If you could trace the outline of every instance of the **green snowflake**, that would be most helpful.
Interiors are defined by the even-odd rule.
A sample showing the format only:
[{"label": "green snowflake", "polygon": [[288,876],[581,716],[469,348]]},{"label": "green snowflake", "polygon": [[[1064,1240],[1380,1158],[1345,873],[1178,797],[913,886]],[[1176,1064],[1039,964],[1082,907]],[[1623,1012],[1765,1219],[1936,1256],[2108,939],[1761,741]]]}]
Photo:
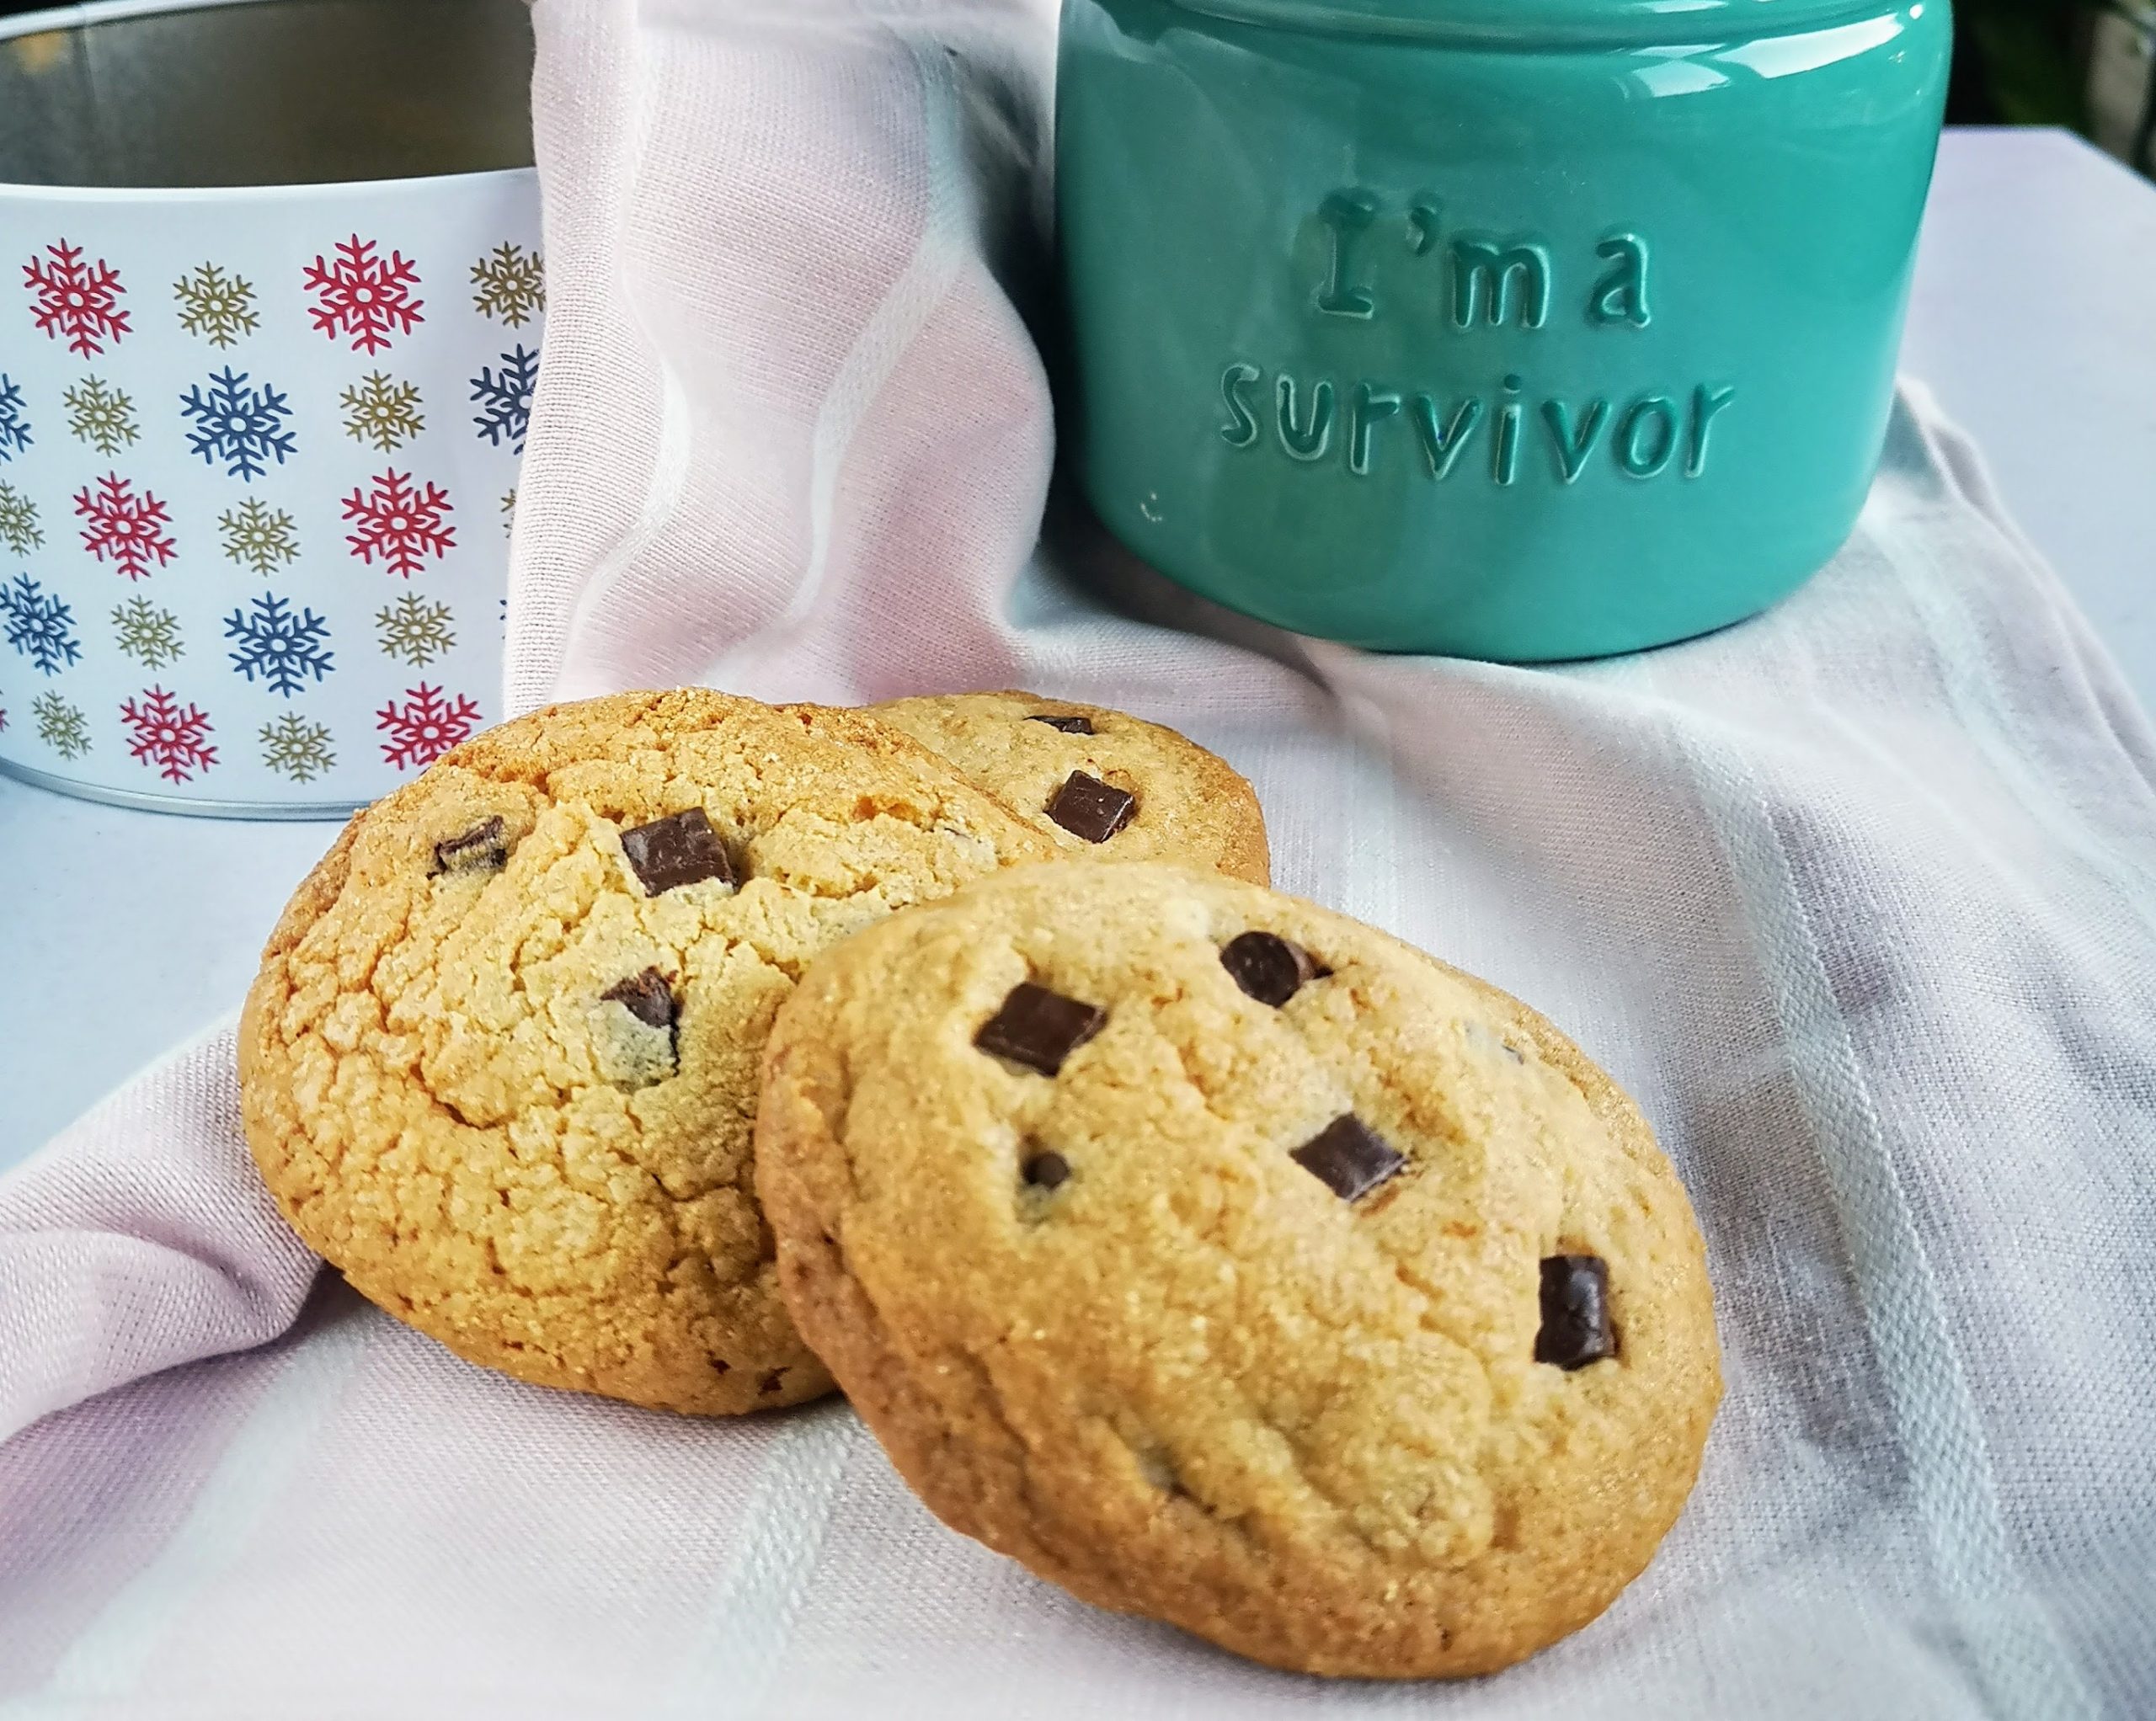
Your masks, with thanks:
[{"label": "green snowflake", "polygon": [[302,784],[327,773],[336,763],[329,728],[322,723],[305,721],[296,713],[289,713],[263,727],[259,733],[264,765]]},{"label": "green snowflake", "polygon": [[424,666],[451,649],[456,641],[451,626],[453,613],[446,603],[423,603],[414,594],[408,593],[377,613],[376,620],[382,653],[416,666]]},{"label": "green snowflake", "polygon": [[129,395],[109,388],[96,376],[86,376],[79,386],[67,388],[63,393],[71,431],[77,439],[95,447],[99,453],[109,456],[136,440],[139,434]]},{"label": "green snowflake", "polygon": [[26,555],[43,544],[43,535],[39,526],[36,506],[31,499],[3,482],[0,482],[0,536],[16,554]]},{"label": "green snowflake", "polygon": [[180,306],[179,320],[184,329],[206,339],[221,349],[231,346],[243,333],[251,333],[259,326],[259,317],[253,307],[253,290],[245,280],[227,275],[207,261],[174,284],[173,290]]},{"label": "green snowflake", "polygon": [[174,613],[152,605],[145,597],[137,596],[117,606],[110,615],[118,647],[148,668],[156,669],[177,661],[184,652]]},{"label": "green snowflake", "polygon": [[298,553],[295,520],[290,514],[271,509],[258,499],[248,497],[237,508],[218,517],[225,555],[231,560],[265,578],[295,560]]},{"label": "green snowflake", "polygon": [[92,749],[85,714],[77,707],[50,691],[34,700],[31,708],[40,737],[65,759],[77,759]]},{"label": "green snowflake", "polygon": [[344,390],[339,400],[345,409],[344,429],[355,440],[371,444],[383,452],[393,451],[417,435],[424,427],[424,418],[417,410],[421,402],[416,386],[393,381],[386,372],[370,373],[362,382]]},{"label": "green snowflake", "polygon": [[471,272],[474,308],[512,327],[520,327],[544,308],[543,260],[538,253],[526,253],[513,243],[504,242],[475,263]]}]

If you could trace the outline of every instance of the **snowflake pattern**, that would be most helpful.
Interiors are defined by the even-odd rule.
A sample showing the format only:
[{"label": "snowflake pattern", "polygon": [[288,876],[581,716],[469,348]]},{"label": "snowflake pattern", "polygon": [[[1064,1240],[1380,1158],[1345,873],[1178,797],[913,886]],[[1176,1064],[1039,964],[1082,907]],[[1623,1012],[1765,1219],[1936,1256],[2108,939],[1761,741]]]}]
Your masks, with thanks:
[{"label": "snowflake pattern", "polygon": [[237,508],[219,515],[220,535],[227,558],[265,578],[296,559],[299,549],[293,516],[284,511],[273,509],[257,498],[248,498]]},{"label": "snowflake pattern", "polygon": [[227,476],[251,479],[263,475],[272,456],[280,465],[296,450],[296,437],[281,422],[291,413],[285,396],[266,386],[248,388],[248,373],[236,373],[228,366],[206,378],[207,392],[201,386],[191,386],[181,398],[182,416],[196,420],[196,428],[188,433],[190,450],[212,466],[225,461]]},{"label": "snowflake pattern", "polygon": [[109,457],[137,440],[139,433],[129,395],[108,386],[93,375],[65,391],[62,398],[68,410],[68,428],[76,437]]},{"label": "snowflake pattern", "polygon": [[0,373],[0,461],[8,461],[32,444],[31,427],[24,414],[25,403],[19,386],[3,373]]},{"label": "snowflake pattern", "polygon": [[63,238],[24,264],[25,284],[34,296],[33,319],[37,330],[56,340],[65,335],[69,350],[85,358],[103,353],[107,341],[115,344],[129,332],[129,312],[117,307],[125,290],[117,271],[100,258],[93,264],[84,264],[82,247],[68,245]]},{"label": "snowflake pattern", "polygon": [[287,698],[302,689],[309,674],[318,684],[333,669],[332,653],[324,648],[328,638],[328,620],[309,609],[293,610],[283,598],[266,593],[254,599],[250,610],[235,610],[224,623],[227,637],[240,643],[230,654],[234,668],[252,683],[259,674],[271,690]]},{"label": "snowflake pattern", "polygon": [[5,482],[0,482],[0,537],[14,553],[25,555],[41,546],[44,541],[35,502]]},{"label": "snowflake pattern", "polygon": [[232,345],[242,334],[252,333],[259,325],[259,315],[253,309],[253,289],[246,280],[225,274],[211,263],[205,262],[173,284],[173,291],[180,307],[179,321],[183,328],[221,349]]},{"label": "snowflake pattern", "polygon": [[383,452],[393,451],[419,434],[424,426],[419,392],[414,385],[394,381],[386,372],[376,371],[343,392],[339,400],[346,410],[344,422],[346,433],[355,440],[369,444]]},{"label": "snowflake pattern", "polygon": [[424,603],[416,594],[408,592],[377,613],[376,620],[383,654],[421,668],[447,652],[456,644],[452,612],[447,603]]},{"label": "snowflake pattern", "polygon": [[80,646],[73,633],[72,609],[56,595],[45,593],[39,583],[23,573],[8,586],[0,588],[0,617],[4,617],[6,642],[27,658],[43,674],[52,675],[79,659]]},{"label": "snowflake pattern", "polygon": [[334,340],[350,335],[352,350],[373,354],[390,345],[394,334],[408,334],[420,321],[424,301],[410,296],[419,280],[414,263],[392,249],[386,261],[376,254],[376,242],[355,236],[334,245],[334,264],[319,254],[304,273],[304,286],[316,296],[317,304],[309,311],[315,328]]},{"label": "snowflake pattern", "polygon": [[184,648],[175,614],[152,605],[139,594],[115,607],[110,616],[116,644],[121,651],[152,669],[173,663],[183,655]]},{"label": "snowflake pattern", "polygon": [[358,523],[359,530],[347,535],[354,555],[369,565],[379,559],[387,570],[408,578],[422,567],[428,555],[440,559],[454,544],[454,529],[444,523],[451,509],[447,492],[430,482],[415,489],[408,475],[387,470],[371,481],[371,491],[356,490],[344,501],[344,519]]},{"label": "snowflake pattern", "polygon": [[40,738],[66,760],[79,759],[92,749],[85,712],[56,693],[47,691],[32,701],[31,710]]},{"label": "snowflake pattern", "polygon": [[85,546],[99,562],[111,561],[132,581],[149,572],[152,560],[162,567],[171,560],[177,544],[165,530],[171,520],[167,505],[146,489],[138,499],[129,482],[109,472],[92,488],[77,492],[73,498],[77,514],[91,523],[82,530]]},{"label": "snowflake pattern", "polygon": [[398,770],[429,764],[471,734],[480,720],[480,708],[472,699],[459,695],[453,702],[444,700],[441,689],[422,683],[406,690],[406,702],[401,706],[392,700],[376,712],[377,726],[389,738],[381,743],[387,763]]},{"label": "snowflake pattern", "polygon": [[335,754],[330,744],[332,733],[325,724],[306,721],[295,713],[287,713],[259,730],[263,763],[270,769],[301,784],[328,773],[335,765]]},{"label": "snowflake pattern", "polygon": [[482,438],[496,447],[510,442],[512,452],[520,454],[525,447],[538,368],[538,353],[526,350],[520,343],[513,350],[499,354],[503,366],[498,375],[492,366],[483,366],[472,381],[473,402],[483,402],[484,408],[473,420]]},{"label": "snowflake pattern", "polygon": [[474,307],[491,318],[498,318],[510,327],[519,328],[544,309],[543,260],[538,253],[527,253],[514,243],[504,242],[475,263],[471,272]]},{"label": "snowflake pattern", "polygon": [[500,509],[503,519],[503,529],[505,536],[512,535],[516,505],[517,493],[516,489],[513,488],[500,498]]},{"label": "snowflake pattern", "polygon": [[143,764],[157,766],[160,776],[176,784],[190,781],[195,771],[210,770],[216,763],[217,749],[205,739],[215,731],[206,712],[190,704],[183,706],[173,694],[155,685],[143,691],[140,706],[133,699],[122,702],[120,719],[131,732],[130,755]]}]

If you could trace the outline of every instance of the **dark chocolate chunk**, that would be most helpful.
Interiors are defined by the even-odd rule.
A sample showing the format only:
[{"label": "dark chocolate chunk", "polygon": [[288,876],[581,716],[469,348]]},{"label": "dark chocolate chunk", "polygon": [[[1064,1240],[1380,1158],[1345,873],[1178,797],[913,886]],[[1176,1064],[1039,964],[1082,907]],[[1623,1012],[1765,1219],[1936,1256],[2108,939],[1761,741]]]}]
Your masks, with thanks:
[{"label": "dark chocolate chunk", "polygon": [[1067,1160],[1060,1154],[1053,1151],[1044,1151],[1027,1159],[1022,1168],[1022,1175],[1027,1184],[1045,1190],[1053,1190],[1065,1182],[1070,1175],[1070,1169]]},{"label": "dark chocolate chunk", "polygon": [[1556,1255],[1540,1261],[1540,1327],[1534,1344],[1534,1360],[1570,1371],[1614,1356],[1617,1350],[1608,1307],[1608,1271],[1604,1260],[1594,1255]]},{"label": "dark chocolate chunk", "polygon": [[1047,806],[1047,813],[1056,823],[1086,842],[1097,844],[1104,842],[1127,826],[1134,814],[1138,802],[1133,795],[1081,771],[1071,773]]},{"label": "dark chocolate chunk", "polygon": [[782,1389],[785,1368],[780,1367],[770,1371],[760,1377],[759,1390],[760,1395],[771,1395]]},{"label": "dark chocolate chunk", "polygon": [[1305,983],[1332,972],[1299,946],[1269,932],[1247,931],[1231,940],[1220,951],[1220,962],[1243,992],[1261,1002],[1277,1007],[1284,1004]]},{"label": "dark chocolate chunk", "polygon": [[1096,733],[1091,720],[1085,716],[1075,714],[1060,715],[1038,714],[1029,717],[1027,720],[1045,724],[1065,733],[1091,736]]},{"label": "dark chocolate chunk", "polygon": [[701,807],[693,807],[622,833],[621,841],[624,855],[649,895],[655,896],[679,886],[718,877],[730,885],[738,882],[734,866],[723,843]]},{"label": "dark chocolate chunk", "polygon": [[435,845],[435,873],[459,871],[498,870],[505,864],[508,850],[504,819],[496,815],[459,835]]},{"label": "dark chocolate chunk", "polygon": [[1010,1059],[1053,1078],[1070,1054],[1098,1033],[1107,1020],[1107,1011],[1030,983],[1022,983],[1011,990],[999,1010],[976,1034],[974,1043],[985,1052]]},{"label": "dark chocolate chunk", "polygon": [[622,981],[601,994],[602,999],[621,1003],[638,1020],[653,1028],[672,1028],[676,1020],[676,1005],[666,979],[655,967],[648,967],[638,975]]},{"label": "dark chocolate chunk", "polygon": [[1342,1114],[1292,1154],[1293,1158],[1344,1200],[1354,1202],[1397,1173],[1406,1162],[1402,1156],[1352,1113]]}]

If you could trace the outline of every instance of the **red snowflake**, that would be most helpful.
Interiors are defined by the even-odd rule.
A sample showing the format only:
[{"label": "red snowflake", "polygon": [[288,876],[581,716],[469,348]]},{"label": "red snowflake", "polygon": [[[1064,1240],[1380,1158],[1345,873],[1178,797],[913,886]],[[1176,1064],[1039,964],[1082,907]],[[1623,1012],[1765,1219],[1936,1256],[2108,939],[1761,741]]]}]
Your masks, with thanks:
[{"label": "red snowflake", "polygon": [[377,712],[378,727],[392,738],[382,744],[387,764],[398,770],[429,764],[468,737],[481,718],[480,706],[470,698],[459,695],[452,704],[443,701],[440,689],[423,683],[407,690],[407,701],[403,706],[392,701]]},{"label": "red snowflake", "polygon": [[206,712],[191,705],[184,707],[160,685],[144,690],[140,708],[133,700],[123,702],[120,716],[134,736],[129,745],[130,754],[141,763],[160,766],[159,775],[174,783],[186,782],[196,770],[206,770],[216,763],[216,748],[204,743],[212,727]]},{"label": "red snowflake", "polygon": [[123,291],[118,272],[100,258],[93,264],[83,264],[83,249],[61,240],[24,265],[25,281],[36,300],[32,312],[36,328],[56,339],[65,333],[70,350],[83,356],[99,354],[107,339],[116,344],[129,330],[129,313],[117,306]]},{"label": "red snowflake", "polygon": [[375,242],[360,240],[356,234],[335,246],[336,261],[333,264],[319,254],[304,273],[305,287],[317,295],[318,303],[309,312],[315,327],[333,339],[350,334],[353,350],[372,354],[389,345],[393,333],[408,334],[420,321],[423,301],[409,296],[419,280],[414,263],[392,250],[386,261],[375,255]]},{"label": "red snowflake", "polygon": [[356,489],[344,500],[344,519],[359,522],[359,530],[347,535],[354,554],[365,563],[381,559],[388,571],[408,578],[423,566],[426,555],[441,558],[454,544],[454,528],[444,524],[451,507],[447,492],[430,482],[415,490],[409,476],[387,470],[373,480],[371,492]]},{"label": "red snowflake", "polygon": [[128,482],[112,472],[97,482],[94,493],[87,488],[74,495],[76,514],[91,523],[82,532],[85,547],[101,562],[110,559],[131,581],[149,572],[152,557],[159,567],[169,562],[175,552],[176,542],[164,530],[171,522],[168,505],[146,489],[137,498]]}]

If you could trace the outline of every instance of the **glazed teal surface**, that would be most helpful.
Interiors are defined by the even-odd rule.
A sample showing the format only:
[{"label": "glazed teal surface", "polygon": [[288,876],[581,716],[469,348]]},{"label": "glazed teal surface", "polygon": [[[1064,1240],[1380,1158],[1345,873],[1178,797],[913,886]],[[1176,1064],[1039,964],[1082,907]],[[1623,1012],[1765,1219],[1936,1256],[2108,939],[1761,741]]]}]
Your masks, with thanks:
[{"label": "glazed teal surface", "polygon": [[1916,236],[1937,140],[1951,34],[1945,0],[1884,8],[1819,0],[1065,0],[1058,99],[1059,222],[1071,338],[1065,448],[1092,506],[1134,553],[1204,595],[1287,628],[1373,647],[1524,661],[1609,653],[1683,638],[1753,614],[1828,561],[1854,523],[1881,448]]}]

